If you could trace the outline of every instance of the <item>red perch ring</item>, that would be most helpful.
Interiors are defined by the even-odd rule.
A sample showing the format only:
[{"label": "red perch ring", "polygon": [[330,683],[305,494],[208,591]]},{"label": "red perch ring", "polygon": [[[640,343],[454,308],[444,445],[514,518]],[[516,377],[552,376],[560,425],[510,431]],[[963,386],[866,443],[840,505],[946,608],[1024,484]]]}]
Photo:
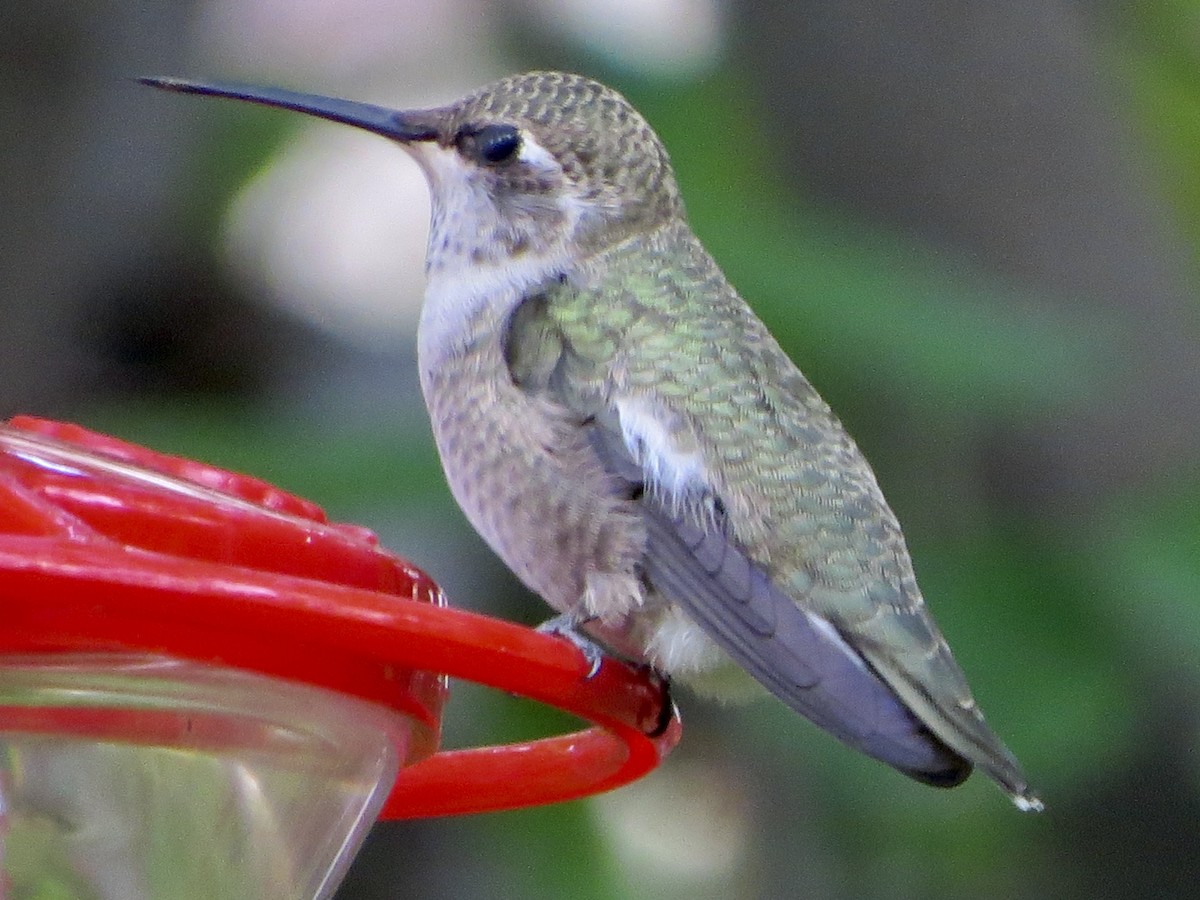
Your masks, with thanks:
[{"label": "red perch ring", "polygon": [[[0,598],[6,623],[0,633],[0,654],[143,651],[239,668],[344,692],[399,711],[418,723],[406,759],[380,817],[394,819],[499,810],[572,799],[627,784],[655,768],[677,743],[682,727],[657,677],[608,658],[591,679],[588,660],[568,642],[517,625],[449,607],[429,576],[381,548],[370,531],[327,521],[320,508],[253,478],[158,453],[74,426],[21,416],[0,427]],[[467,679],[558,707],[594,724],[576,733],[510,745],[438,751],[447,675]]]}]

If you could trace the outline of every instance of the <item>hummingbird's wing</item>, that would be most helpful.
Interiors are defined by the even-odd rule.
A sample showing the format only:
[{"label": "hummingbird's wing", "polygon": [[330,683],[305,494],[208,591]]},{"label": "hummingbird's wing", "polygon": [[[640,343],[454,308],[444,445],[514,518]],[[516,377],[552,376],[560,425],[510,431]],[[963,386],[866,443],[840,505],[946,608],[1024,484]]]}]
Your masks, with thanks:
[{"label": "hummingbird's wing", "polygon": [[[587,421],[594,447],[610,472],[628,481],[648,531],[643,570],[653,589],[686,611],[725,652],[779,699],[850,745],[924,782],[945,787],[960,783],[977,763],[1003,786],[1021,809],[1041,809],[1017,762],[982,719],[961,672],[920,597],[897,526],[893,542],[885,525],[801,512],[779,523],[781,533],[799,525],[804,529],[883,529],[893,563],[853,588],[871,568],[872,537],[857,548],[847,536],[808,541],[811,556],[795,565],[777,545],[758,559],[748,551],[726,509],[739,500],[728,473],[720,468],[718,451],[693,451],[686,435],[671,449],[669,435],[680,417],[668,407],[647,414],[659,404],[613,394],[607,411],[592,412]],[[838,546],[846,540],[851,548],[850,579],[840,576]],[[577,391],[562,389],[558,396],[570,403]],[[892,515],[885,505],[878,512],[888,521]]]},{"label": "hummingbird's wing", "polygon": [[827,619],[797,603],[731,535],[721,497],[713,487],[677,460],[647,448],[664,443],[658,432],[663,414],[600,389],[588,360],[582,358],[550,314],[548,299],[541,296],[528,299],[512,316],[505,342],[505,357],[516,384],[577,413],[605,470],[627,485],[623,493],[635,497],[648,531],[643,575],[657,594],[681,607],[735,661],[778,698],[848,744],[928,783],[950,786],[970,774],[971,765],[932,734]]},{"label": "hummingbird's wing", "polygon": [[800,607],[775,585],[762,567],[749,559],[728,535],[718,512],[704,517],[708,528],[698,524],[695,516],[664,501],[661,491],[646,487],[646,471],[632,457],[614,429],[605,427],[601,417],[590,420],[593,444],[609,469],[633,487],[647,527],[645,575],[655,591],[683,608],[725,652],[779,699],[849,745],[927,783],[943,786],[957,785],[971,773],[971,764],[939,742],[826,621]]}]

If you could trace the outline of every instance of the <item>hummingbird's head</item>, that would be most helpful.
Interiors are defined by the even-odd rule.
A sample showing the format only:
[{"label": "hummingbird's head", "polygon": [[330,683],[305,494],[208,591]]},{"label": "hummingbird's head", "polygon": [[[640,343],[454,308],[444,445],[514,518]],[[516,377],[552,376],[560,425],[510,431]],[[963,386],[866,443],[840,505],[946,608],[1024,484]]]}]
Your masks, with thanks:
[{"label": "hummingbird's head", "polygon": [[620,94],[596,82],[577,75],[539,72],[505,78],[485,87],[441,111],[437,140],[406,145],[428,174],[434,202],[431,265],[441,249],[436,240],[478,242],[471,252],[487,255],[494,252],[508,256],[546,252],[558,246],[587,255],[684,212],[666,150],[646,121]]},{"label": "hummingbird's head", "polygon": [[143,78],[142,82],[168,90],[233,98],[297,111],[366,129],[396,141],[419,162],[430,184],[433,210],[427,263],[431,276],[494,263],[537,270],[543,261],[584,257],[684,212],[665,148],[643,118],[619,93],[581,76],[550,72],[537,72],[501,79],[448,106],[419,110],[400,110],[280,89],[209,83],[172,78]]}]

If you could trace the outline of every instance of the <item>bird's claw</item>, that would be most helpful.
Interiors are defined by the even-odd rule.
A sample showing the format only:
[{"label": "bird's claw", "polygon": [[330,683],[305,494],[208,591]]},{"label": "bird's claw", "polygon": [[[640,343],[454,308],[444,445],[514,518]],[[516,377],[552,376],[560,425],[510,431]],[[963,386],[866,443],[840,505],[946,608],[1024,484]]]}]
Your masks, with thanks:
[{"label": "bird's claw", "polygon": [[581,620],[569,614],[561,614],[537,626],[536,631],[540,633],[562,637],[578,649],[591,665],[584,679],[591,679],[597,675],[602,665],[605,654],[604,649],[581,630],[581,626],[590,620],[586,619]]},{"label": "bird's claw", "polygon": [[668,675],[650,666],[649,670],[661,685],[661,704],[655,728],[647,733],[647,737],[656,738],[665,734],[677,713],[671,688],[671,681]]}]

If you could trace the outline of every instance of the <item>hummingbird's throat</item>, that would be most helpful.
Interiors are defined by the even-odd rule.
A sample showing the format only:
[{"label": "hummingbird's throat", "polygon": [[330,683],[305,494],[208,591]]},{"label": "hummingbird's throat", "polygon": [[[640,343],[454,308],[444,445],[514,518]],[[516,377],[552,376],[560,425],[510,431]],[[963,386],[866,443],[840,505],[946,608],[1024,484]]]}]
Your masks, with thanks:
[{"label": "hummingbird's throat", "polygon": [[[571,240],[586,210],[580,201],[548,186],[558,183],[561,173],[547,170],[524,175],[519,185],[507,182],[506,177],[466,159],[453,148],[433,143],[417,143],[403,146],[419,164],[429,183],[432,202],[431,226],[426,266],[430,274],[483,265],[503,265],[526,256],[538,257],[557,256]],[[537,169],[554,165],[553,158],[532,140],[522,147],[522,162]],[[534,193],[527,192],[534,179],[546,179],[547,188]]]}]

